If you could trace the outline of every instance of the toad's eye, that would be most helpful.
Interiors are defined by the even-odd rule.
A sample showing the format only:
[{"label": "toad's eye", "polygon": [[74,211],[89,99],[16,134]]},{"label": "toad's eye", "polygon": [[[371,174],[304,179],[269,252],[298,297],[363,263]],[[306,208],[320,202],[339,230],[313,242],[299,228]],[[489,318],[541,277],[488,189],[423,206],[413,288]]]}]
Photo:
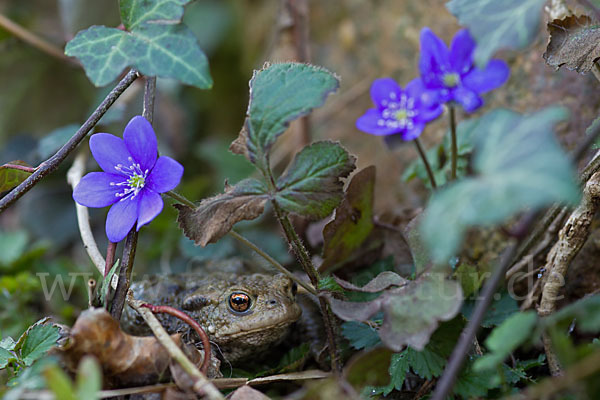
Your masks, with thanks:
[{"label": "toad's eye", "polygon": [[236,312],[241,313],[245,312],[249,310],[251,305],[251,299],[247,294],[239,292],[235,292],[230,295],[229,300],[229,306],[232,311]]}]

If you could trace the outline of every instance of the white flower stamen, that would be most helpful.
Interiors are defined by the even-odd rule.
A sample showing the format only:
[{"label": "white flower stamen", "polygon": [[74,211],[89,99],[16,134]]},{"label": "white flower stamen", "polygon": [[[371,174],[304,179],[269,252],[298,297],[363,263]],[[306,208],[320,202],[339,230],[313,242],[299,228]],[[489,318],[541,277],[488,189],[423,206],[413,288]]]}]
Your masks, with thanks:
[{"label": "white flower stamen", "polygon": [[133,200],[146,185],[146,181],[149,171],[147,168],[143,172],[139,163],[135,163],[132,157],[128,157],[128,161],[132,164],[129,167],[119,163],[114,167],[117,172],[127,177],[127,180],[120,182],[110,182],[110,186],[124,186],[124,190],[115,194],[115,196],[120,198],[119,202],[128,199]]}]

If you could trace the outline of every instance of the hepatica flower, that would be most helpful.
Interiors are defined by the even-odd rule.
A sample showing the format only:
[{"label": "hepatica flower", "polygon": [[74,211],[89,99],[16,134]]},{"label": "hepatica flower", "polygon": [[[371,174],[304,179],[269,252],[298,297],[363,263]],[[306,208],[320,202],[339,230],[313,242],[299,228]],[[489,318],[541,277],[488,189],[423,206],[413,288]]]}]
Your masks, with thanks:
[{"label": "hepatica flower", "polygon": [[137,230],[155,218],[163,210],[163,201],[160,194],[173,189],[179,184],[183,173],[183,166],[176,161],[166,156],[157,157],[157,140],[151,124],[142,116],[135,116],[124,129],[123,139],[107,133],[94,134],[90,139],[90,148],[93,156],[104,172],[92,172],[83,177],[74,190],[73,197],[76,202],[87,207],[102,207],[111,206],[106,221],[106,233],[110,242],[120,242],[137,222]]},{"label": "hepatica flower", "polygon": [[419,136],[428,122],[438,117],[442,113],[442,108],[436,100],[434,92],[430,92],[425,89],[420,79],[415,79],[407,84],[404,90],[391,78],[381,78],[374,81],[370,91],[372,99],[376,107],[369,110],[356,121],[356,127],[361,130],[370,134],[384,136],[398,134],[405,140],[412,140]]},{"label": "hepatica flower", "polygon": [[504,61],[496,59],[489,61],[484,70],[477,68],[473,62],[473,56],[476,45],[468,30],[464,29],[457,32],[452,41],[450,48],[427,27],[422,29],[420,37],[421,47],[421,55],[419,65],[422,80],[427,88],[438,92],[441,102],[453,101],[460,103],[467,112],[472,112],[483,104],[480,94],[490,91],[504,84],[509,76],[509,68]]}]

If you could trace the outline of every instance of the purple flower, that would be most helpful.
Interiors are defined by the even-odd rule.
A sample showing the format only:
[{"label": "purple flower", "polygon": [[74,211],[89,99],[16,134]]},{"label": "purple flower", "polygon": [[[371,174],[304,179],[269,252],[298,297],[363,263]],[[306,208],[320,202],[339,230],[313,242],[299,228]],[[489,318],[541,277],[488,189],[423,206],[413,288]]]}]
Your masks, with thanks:
[{"label": "purple flower", "polygon": [[92,134],[89,145],[93,156],[104,172],[92,172],[83,177],[74,190],[73,197],[76,202],[87,207],[105,207],[111,205],[106,222],[106,234],[111,242],[119,242],[127,235],[137,220],[137,230],[155,218],[163,210],[163,200],[159,194],[174,189],[179,183],[183,173],[183,166],[176,161],[166,156],[157,157],[157,140],[151,124],[143,116],[135,116],[124,129],[123,139],[107,133]]},{"label": "purple flower", "polygon": [[408,83],[404,91],[392,78],[382,78],[374,80],[370,91],[372,99],[376,107],[369,110],[356,121],[356,128],[370,134],[383,136],[396,134],[400,134],[403,139],[408,141],[417,138],[421,133],[428,122],[438,117],[441,113],[442,109],[437,100],[434,92],[427,91],[424,87],[421,79],[417,78]]},{"label": "purple flower", "polygon": [[421,56],[419,64],[422,80],[427,88],[439,92],[441,102],[454,101],[460,103],[467,112],[472,112],[481,106],[483,102],[479,95],[496,88],[505,83],[509,76],[509,68],[504,61],[496,59],[489,61],[484,70],[474,67],[473,56],[476,44],[466,28],[457,32],[452,41],[450,48],[426,26],[421,32],[420,38],[421,46]]}]

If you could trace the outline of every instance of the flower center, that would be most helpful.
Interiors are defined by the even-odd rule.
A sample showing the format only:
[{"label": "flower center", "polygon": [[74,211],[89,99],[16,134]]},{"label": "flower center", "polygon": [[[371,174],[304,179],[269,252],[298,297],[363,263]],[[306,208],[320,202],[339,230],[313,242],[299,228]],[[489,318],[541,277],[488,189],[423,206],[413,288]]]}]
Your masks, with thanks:
[{"label": "flower center", "polygon": [[145,186],[149,170],[142,171],[141,167],[139,163],[135,163],[130,156],[127,160],[132,164],[129,166],[125,166],[121,164],[118,164],[114,167],[119,173],[128,177],[127,181],[119,182],[111,182],[110,186],[122,186],[123,190],[115,194],[116,197],[121,197],[120,202],[128,198],[133,200]]},{"label": "flower center", "polygon": [[398,100],[395,93],[390,93],[390,100],[383,100],[381,104],[386,107],[381,113],[381,118],[379,118],[377,122],[378,126],[396,129],[412,129],[414,125],[413,119],[418,113],[418,111],[414,109],[414,99],[408,96],[403,92]]},{"label": "flower center", "polygon": [[460,78],[459,74],[455,73],[445,73],[443,76],[443,82],[446,87],[451,88],[455,87],[459,84],[460,80]]}]

